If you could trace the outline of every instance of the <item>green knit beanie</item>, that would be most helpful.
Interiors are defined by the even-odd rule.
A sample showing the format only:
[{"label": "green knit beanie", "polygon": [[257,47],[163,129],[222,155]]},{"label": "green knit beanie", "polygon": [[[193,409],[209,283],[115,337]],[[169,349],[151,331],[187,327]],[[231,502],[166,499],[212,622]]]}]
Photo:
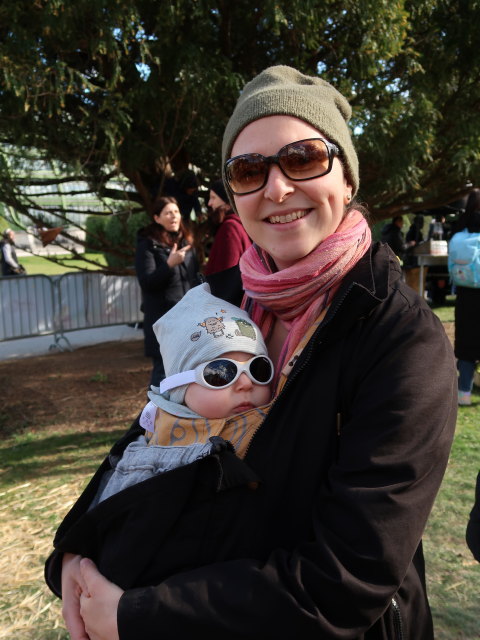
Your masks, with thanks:
[{"label": "green knit beanie", "polygon": [[352,186],[352,197],[357,192],[359,184],[358,158],[353,145],[348,124],[352,111],[347,99],[331,85],[321,78],[305,75],[291,67],[280,65],[267,68],[245,86],[225,130],[222,147],[222,167],[230,157],[233,145],[238,135],[246,125],[261,118],[274,115],[290,115],[305,121],[325,135],[328,140],[336,144],[341,149],[341,158],[347,179]]}]

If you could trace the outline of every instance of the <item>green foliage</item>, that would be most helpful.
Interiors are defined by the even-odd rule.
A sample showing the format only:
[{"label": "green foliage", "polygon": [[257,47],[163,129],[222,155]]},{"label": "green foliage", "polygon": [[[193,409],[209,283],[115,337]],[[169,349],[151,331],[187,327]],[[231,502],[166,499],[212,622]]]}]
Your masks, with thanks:
[{"label": "green foliage", "polygon": [[143,213],[136,214],[126,214],[111,216],[107,221],[104,227],[104,233],[106,246],[114,249],[105,253],[108,266],[117,270],[134,268],[134,256],[137,230],[149,223],[149,219],[147,215]]},{"label": "green foliage", "polygon": [[101,250],[102,246],[105,246],[106,237],[105,232],[105,228],[107,219],[105,217],[91,215],[87,217],[85,228],[88,245],[87,246],[90,251],[97,251]]},{"label": "green foliage", "polygon": [[[170,171],[179,174],[192,164],[200,168],[205,179],[219,174],[222,132],[243,84],[269,64],[290,64],[308,73],[319,73],[348,96],[353,108],[352,125],[361,162],[361,197],[377,220],[450,201],[466,191],[467,182],[477,183],[480,166],[480,119],[475,117],[480,101],[480,57],[478,53],[479,0],[344,0],[277,0],[229,2],[225,0],[178,0],[170,3],[147,0],[36,0],[3,0],[0,9],[0,149],[22,148],[19,160],[0,161],[0,201],[36,222],[41,215],[25,197],[20,174],[28,174],[24,150],[35,151],[37,161],[56,163],[57,183],[66,176],[79,181],[102,201],[104,216],[132,210],[138,205],[151,212],[152,200]],[[128,224],[109,222],[118,238]],[[71,213],[60,205],[57,214],[68,222]],[[109,258],[112,263],[127,264],[129,255]],[[112,178],[126,178],[128,189],[112,183]],[[87,245],[101,247],[94,237]],[[45,178],[37,185],[47,187]]]}]

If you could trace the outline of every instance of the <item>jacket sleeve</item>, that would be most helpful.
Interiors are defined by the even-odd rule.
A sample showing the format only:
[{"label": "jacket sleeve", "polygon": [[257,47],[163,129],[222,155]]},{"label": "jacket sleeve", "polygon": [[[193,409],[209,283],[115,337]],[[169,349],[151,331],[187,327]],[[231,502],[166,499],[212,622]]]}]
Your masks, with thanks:
[{"label": "jacket sleeve", "polygon": [[312,514],[313,540],[300,541],[294,549],[273,548],[264,563],[247,558],[221,562],[172,576],[157,586],[126,591],[120,600],[118,612],[120,640],[153,640],[161,628],[164,640],[194,636],[200,627],[212,638],[307,638],[350,639],[360,637],[380,618],[403,582],[418,549],[425,525],[445,471],[456,421],[456,380],[453,353],[442,326],[429,310],[416,308],[400,314],[373,313],[361,322],[348,353],[349,366],[342,384],[345,405],[336,458],[319,490]]},{"label": "jacket sleeve", "polygon": [[172,276],[173,272],[163,257],[160,263],[157,262],[155,253],[151,241],[142,238],[137,243],[135,259],[135,266],[137,278],[142,289],[154,293],[160,291],[167,286]]}]

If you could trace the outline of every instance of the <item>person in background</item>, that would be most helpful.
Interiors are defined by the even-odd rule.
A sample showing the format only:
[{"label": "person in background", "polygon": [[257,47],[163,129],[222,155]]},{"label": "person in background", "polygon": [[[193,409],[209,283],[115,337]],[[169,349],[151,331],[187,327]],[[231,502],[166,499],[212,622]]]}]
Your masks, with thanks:
[{"label": "person in background", "polygon": [[[453,282],[456,288],[454,349],[457,361],[459,375],[458,380],[458,405],[470,405],[476,363],[480,360],[480,333],[479,329],[480,313],[480,288],[474,286],[474,281],[459,279],[457,280],[452,268],[452,259],[455,254],[461,252],[463,246],[470,245],[473,241],[473,253],[477,255],[480,250],[480,189],[476,188],[471,191],[468,197],[464,215],[461,219],[461,224],[451,239],[449,245],[449,268]],[[480,259],[476,259],[471,266],[472,272],[472,280],[480,281]]]},{"label": "person in background", "polygon": [[165,374],[158,343],[155,337],[152,326],[164,313],[174,306],[190,288],[199,284],[199,267],[194,250],[191,245],[193,239],[182,219],[176,200],[172,197],[160,197],[156,201],[150,225],[138,230],[135,259],[136,274],[142,291],[142,307],[144,314],[143,326],[145,356],[152,358],[152,369],[150,385],[158,386]]},{"label": "person in background", "polygon": [[15,249],[15,232],[9,228],[3,232],[1,241],[0,242],[0,251],[2,276],[6,276],[21,275],[26,273],[25,269],[18,261]]},{"label": "person in background", "polygon": [[[478,319],[480,315],[480,289],[457,286],[456,290],[457,294],[455,312],[455,352],[457,357],[462,356],[467,359],[458,359],[459,377],[459,405],[471,405],[471,395],[476,363],[480,358],[480,341],[478,327]],[[474,504],[469,516],[466,532],[466,542],[474,558],[480,563],[480,471],[477,476],[475,489]],[[457,232],[466,231],[479,234],[479,248],[480,246],[480,189],[476,188],[470,193],[467,202],[465,212],[460,216]],[[457,320],[459,324],[457,337]],[[480,281],[480,273],[476,275]]]},{"label": "person in background", "polygon": [[406,248],[405,239],[402,229],[404,224],[402,216],[399,215],[392,218],[391,222],[386,224],[383,228],[381,234],[381,241],[389,245],[397,257],[401,260],[403,260]]},{"label": "person in background", "polygon": [[238,264],[242,255],[252,243],[246,232],[237,213],[231,208],[222,180],[220,179],[211,183],[208,205],[210,212],[210,219],[214,229],[214,238],[209,253],[208,260],[204,269],[205,275],[209,275],[222,271]]},{"label": "person in background", "polygon": [[[420,268],[418,265],[418,259],[413,252],[414,248],[424,241],[423,229],[424,221],[424,216],[420,214],[416,214],[406,234],[406,248],[403,260],[403,267],[405,278],[405,282],[419,294],[419,278]],[[423,288],[425,291],[426,274],[429,267],[424,267],[423,272]]]},{"label": "person in background", "polygon": [[[231,290],[261,330],[275,368],[274,398],[266,416],[253,436],[242,459],[258,477],[258,488],[236,487],[221,491],[222,469],[218,466],[218,491],[207,500],[201,476],[198,481],[199,500],[189,503],[195,516],[179,527],[175,555],[191,554],[190,536],[214,510],[216,528],[207,530],[187,569],[160,577],[153,587],[123,590],[103,577],[91,563],[76,556],[64,560],[61,578],[64,616],[73,639],[114,640],[186,640],[202,633],[211,640],[320,639],[433,640],[433,623],[426,593],[422,535],[446,468],[455,427],[457,407],[455,362],[451,345],[441,323],[422,299],[403,282],[400,264],[389,248],[373,242],[363,208],[353,200],[359,187],[359,165],[348,122],[352,111],[347,99],[325,80],[283,65],[267,68],[245,86],[225,130],[222,147],[223,175],[229,198],[254,244],[245,251],[238,267],[212,275],[211,288],[216,276],[232,281],[239,272],[244,290]],[[435,371],[435,385],[424,385]],[[155,540],[138,540],[139,548]]]},{"label": "person in background", "polygon": [[447,239],[445,231],[445,227],[446,219],[443,214],[436,214],[432,219],[429,226],[427,240],[445,240]]}]

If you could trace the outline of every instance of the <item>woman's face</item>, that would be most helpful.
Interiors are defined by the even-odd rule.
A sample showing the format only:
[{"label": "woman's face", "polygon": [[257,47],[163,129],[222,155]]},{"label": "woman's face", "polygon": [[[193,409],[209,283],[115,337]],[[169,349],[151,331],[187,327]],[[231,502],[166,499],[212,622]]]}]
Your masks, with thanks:
[{"label": "woman's face", "polygon": [[168,203],[164,207],[159,214],[154,215],[154,219],[156,223],[161,224],[167,231],[172,232],[178,232],[180,227],[181,218],[181,214],[178,207],[175,203]]},{"label": "woman's face", "polygon": [[[235,197],[236,209],[249,236],[272,257],[278,269],[285,269],[307,255],[336,230],[343,217],[352,188],[346,181],[340,161],[335,157],[331,172],[321,177],[303,181],[292,181],[283,174],[277,165],[271,165],[266,185],[259,191],[249,194]],[[256,120],[245,127],[238,136],[232,148],[231,157],[254,152],[267,156],[274,155],[286,144],[304,139],[325,137],[312,126],[292,116],[277,115]]]}]

